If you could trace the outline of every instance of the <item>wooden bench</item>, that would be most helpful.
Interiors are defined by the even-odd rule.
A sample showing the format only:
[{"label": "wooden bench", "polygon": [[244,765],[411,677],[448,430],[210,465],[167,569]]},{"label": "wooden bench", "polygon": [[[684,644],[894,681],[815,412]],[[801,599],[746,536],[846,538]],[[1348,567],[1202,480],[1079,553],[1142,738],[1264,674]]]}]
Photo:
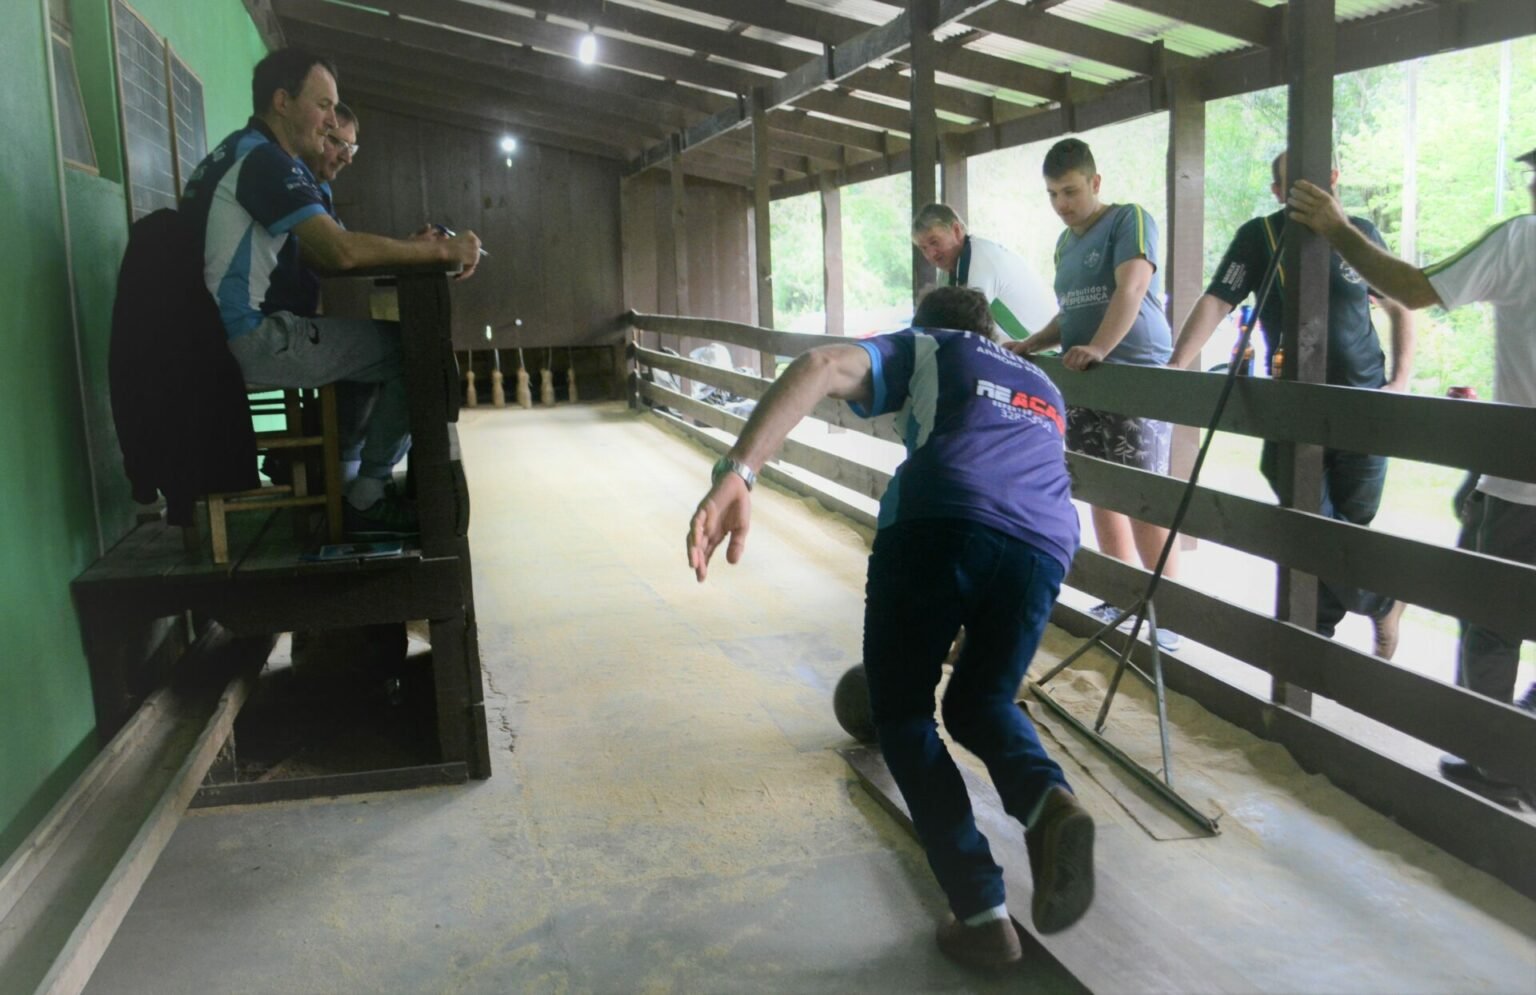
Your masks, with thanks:
[{"label": "wooden bench", "polygon": [[[188,613],[216,621],[239,635],[422,620],[429,620],[440,762],[478,779],[491,775],[474,609],[468,536],[469,502],[456,436],[457,388],[449,337],[448,276],[438,267],[423,268],[353,276],[388,276],[398,282],[404,363],[413,442],[409,458],[416,486],[420,523],[420,542],[397,558],[309,562],[300,558],[306,547],[287,529],[274,526],[271,516],[246,516],[231,529],[229,563],[217,564],[201,549],[188,549],[178,530],[153,521],[137,527],[71,584],[91,675],[99,735],[103,742],[113,736],[155,686],[158,675],[143,673],[140,649],[128,637],[148,621]],[[401,783],[420,783],[420,772],[405,772]]]}]

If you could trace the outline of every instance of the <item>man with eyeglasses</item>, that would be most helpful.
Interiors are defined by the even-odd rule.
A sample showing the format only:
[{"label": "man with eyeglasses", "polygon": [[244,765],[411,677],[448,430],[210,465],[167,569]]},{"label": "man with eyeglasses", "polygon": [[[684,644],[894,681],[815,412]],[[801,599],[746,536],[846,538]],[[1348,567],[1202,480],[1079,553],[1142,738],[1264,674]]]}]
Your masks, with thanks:
[{"label": "man with eyeglasses", "polygon": [[[228,136],[198,165],[183,196],[180,210],[203,235],[203,280],[217,303],[231,349],[247,381],[285,387],[312,387],[349,380],[377,385],[364,431],[359,474],[347,487],[344,504],[348,532],[408,534],[417,530],[415,513],[390,487],[394,469],[410,448],[410,430],[398,323],[319,317],[316,273],[340,273],[365,267],[439,263],[458,264],[467,277],[479,261],[479,240],[471,231],[446,239],[398,239],[347,230],[336,222],[329,199],[304,159],[323,155],[339,127],[336,71],[329,59],[297,49],[278,49],[256,64],[252,81],[253,115],[245,127]],[[356,145],[341,132],[338,156],[349,161]]]}]

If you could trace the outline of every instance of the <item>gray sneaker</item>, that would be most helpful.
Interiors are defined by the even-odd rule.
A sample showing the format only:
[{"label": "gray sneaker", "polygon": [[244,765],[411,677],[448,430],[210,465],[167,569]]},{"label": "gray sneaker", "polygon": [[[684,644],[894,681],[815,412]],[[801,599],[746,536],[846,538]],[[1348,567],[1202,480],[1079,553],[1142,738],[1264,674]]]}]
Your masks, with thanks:
[{"label": "gray sneaker", "polygon": [[1122,611],[1108,602],[1102,602],[1087,610],[1087,614],[1103,624],[1108,625],[1121,615]]}]

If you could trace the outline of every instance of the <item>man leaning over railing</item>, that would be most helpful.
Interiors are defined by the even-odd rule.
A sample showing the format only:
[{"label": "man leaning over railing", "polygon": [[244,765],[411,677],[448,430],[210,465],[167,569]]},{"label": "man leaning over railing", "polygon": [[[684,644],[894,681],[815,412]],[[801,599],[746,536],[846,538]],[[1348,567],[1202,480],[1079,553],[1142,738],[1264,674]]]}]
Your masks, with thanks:
[{"label": "man leaning over railing", "polygon": [[[1494,401],[1536,407],[1536,213],[1504,221],[1446,260],[1421,269],[1376,245],[1350,223],[1334,195],[1302,180],[1290,188],[1290,216],[1320,234],[1376,289],[1415,310],[1433,305],[1451,308],[1477,301],[1493,303],[1496,335]],[[1536,566],[1536,484],[1484,474],[1471,495],[1458,547]],[[1456,678],[1461,685],[1503,702],[1513,701],[1521,639],[1462,621]],[[1443,777],[1514,807],[1518,805],[1522,790],[1456,757],[1445,756],[1440,765]],[[1536,712],[1535,686],[1520,697],[1519,706]],[[1536,169],[1535,148],[1516,160]],[[1532,211],[1536,212],[1536,178],[1530,184]],[[1529,439],[1513,441],[1517,445],[1531,446]]]}]

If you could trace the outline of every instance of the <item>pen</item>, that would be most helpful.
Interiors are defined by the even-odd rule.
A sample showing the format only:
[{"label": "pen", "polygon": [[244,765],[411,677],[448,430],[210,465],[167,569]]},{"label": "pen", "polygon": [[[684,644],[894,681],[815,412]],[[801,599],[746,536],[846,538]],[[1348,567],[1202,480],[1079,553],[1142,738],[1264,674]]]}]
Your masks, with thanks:
[{"label": "pen", "polygon": [[[455,238],[458,233],[439,223],[434,223],[431,227],[446,237],[451,238]],[[480,247],[479,254],[483,257],[489,256],[489,252]]]}]

